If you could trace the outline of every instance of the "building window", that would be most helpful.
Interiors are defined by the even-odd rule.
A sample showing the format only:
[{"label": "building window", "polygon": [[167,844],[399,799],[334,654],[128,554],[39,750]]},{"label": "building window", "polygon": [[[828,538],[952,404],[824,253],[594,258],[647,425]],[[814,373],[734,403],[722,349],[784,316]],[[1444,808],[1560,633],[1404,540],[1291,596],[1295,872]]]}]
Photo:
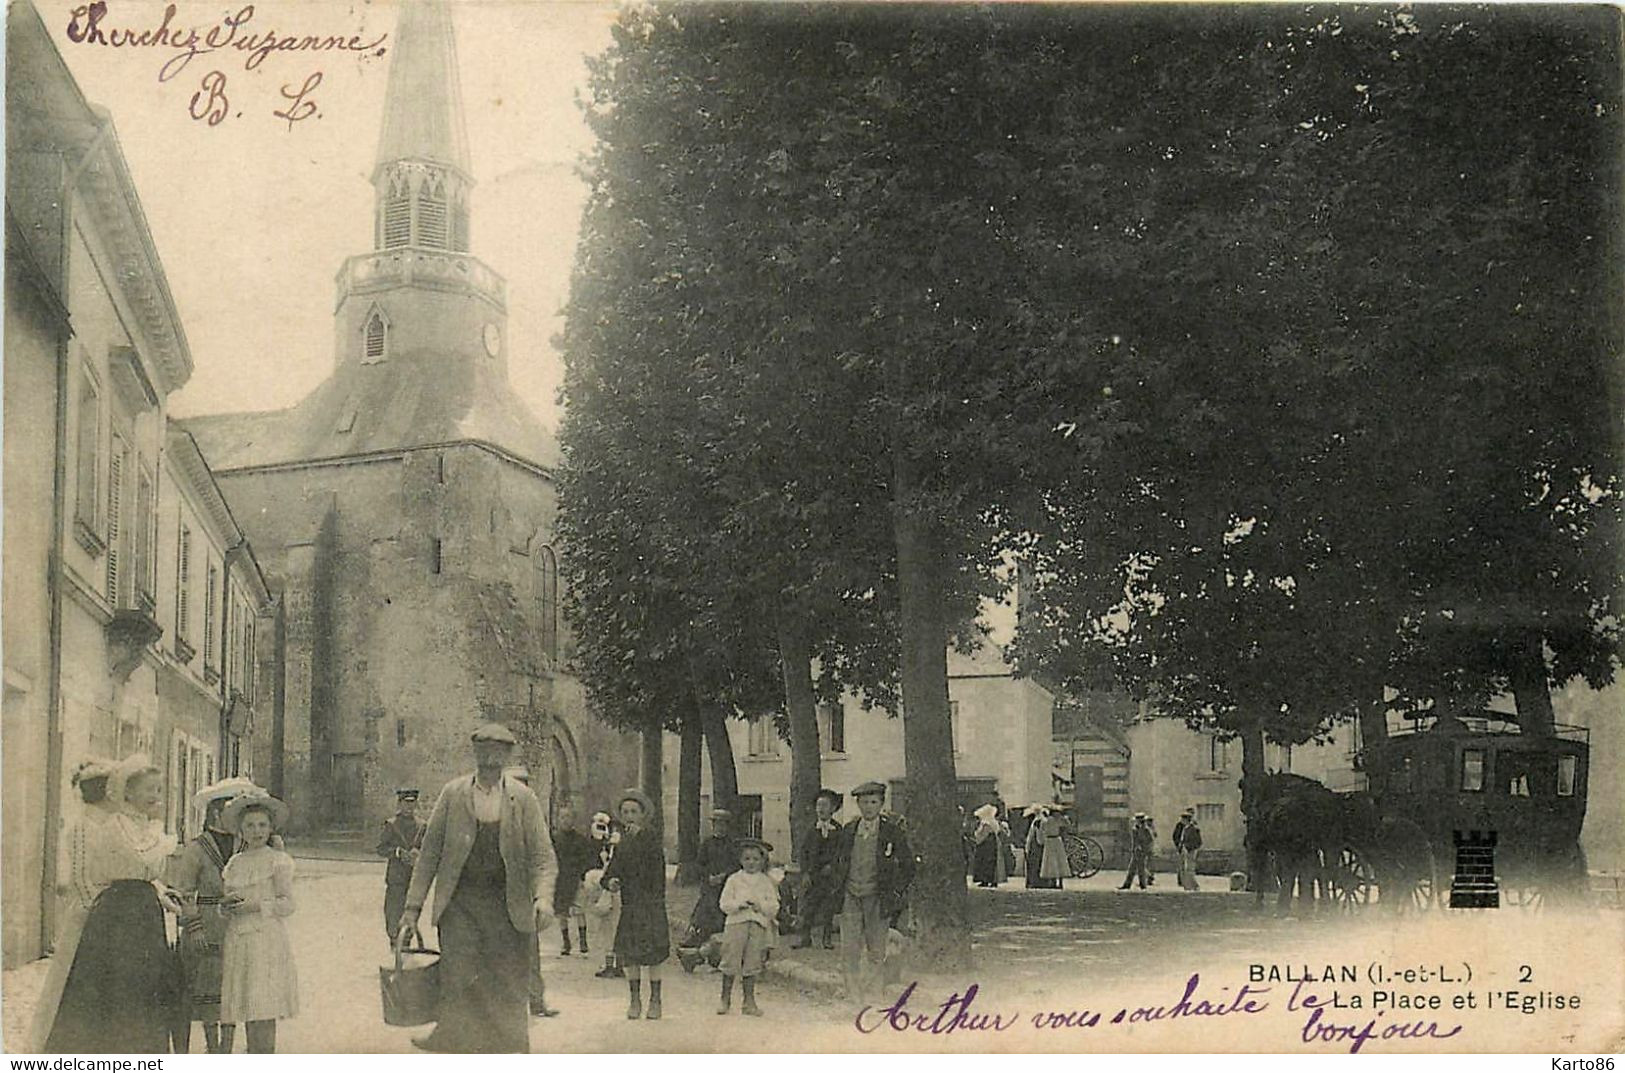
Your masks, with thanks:
[{"label": "building window", "polygon": [[76,468],[75,519],[84,532],[99,536],[100,528],[97,510],[99,501],[100,447],[101,416],[99,394],[95,383],[88,369],[82,370],[78,396],[75,464]]},{"label": "building window", "polygon": [[391,180],[383,211],[383,248],[392,249],[408,246],[411,238],[411,208],[410,195],[404,177],[396,176]]},{"label": "building window", "polygon": [[541,572],[540,587],[541,642],[544,654],[550,662],[557,662],[558,589],[557,562],[555,554],[551,548],[543,545],[538,558],[538,565]]},{"label": "building window", "polygon": [[844,715],[844,707],[840,702],[819,704],[817,711],[818,729],[821,753],[842,754],[846,753],[844,737],[845,724]]},{"label": "building window", "polygon": [[1577,769],[1577,757],[1573,755],[1563,755],[1558,758],[1556,794],[1560,797],[1570,797],[1576,794]]},{"label": "building window", "polygon": [[219,575],[217,567],[211,563],[207,568],[206,575],[205,612],[203,647],[205,673],[213,672],[218,670],[216,632],[219,620],[218,611],[218,597]]},{"label": "building window", "polygon": [[122,557],[121,536],[121,516],[124,476],[126,466],[127,448],[122,438],[116,435],[111,438],[109,457],[106,515],[106,539],[107,543],[105,569],[106,597],[110,604],[116,608],[124,606],[120,589]]},{"label": "building window", "polygon": [[138,470],[137,477],[134,528],[134,545],[132,561],[133,577],[137,594],[137,604],[150,614],[155,606],[155,558],[153,554],[156,520],[156,509],[153,480],[144,466]]},{"label": "building window", "polygon": [[1217,825],[1222,824],[1225,814],[1225,805],[1221,803],[1204,803],[1196,806],[1196,818],[1199,823],[1207,825]]},{"label": "building window", "polygon": [[1229,771],[1230,743],[1216,735],[1210,735],[1209,740],[1209,772],[1217,774],[1222,774]]},{"label": "building window", "polygon": [[420,186],[417,203],[418,223],[418,246],[436,249],[447,249],[447,203],[444,182],[436,177],[432,182],[426,181]]},{"label": "building window", "polygon": [[[383,361],[386,355],[388,328],[387,321],[380,310],[374,308],[370,313],[364,326],[363,364],[371,364]],[[350,431],[346,426],[338,431]],[[349,421],[353,424],[353,410]]]},{"label": "building window", "polygon": [[183,660],[190,660],[190,568],[191,530],[183,524],[179,527],[177,558],[176,621],[175,637],[177,654],[183,654]]},{"label": "building window", "polygon": [[778,733],[771,718],[758,717],[747,721],[748,735],[747,745],[748,755],[752,757],[773,757],[778,755]]},{"label": "building window", "polygon": [[430,554],[430,565],[431,573],[438,575],[442,572],[442,540],[434,537],[431,541]]},{"label": "building window", "polygon": [[407,743],[407,725],[404,719],[396,720],[395,732],[396,730],[396,744],[398,748],[404,748]]},{"label": "building window", "polygon": [[241,693],[252,701],[256,668],[255,663],[255,624],[250,613],[245,611],[244,634],[242,653]]},{"label": "building window", "polygon": [[1485,754],[1483,750],[1475,749],[1463,749],[1461,755],[1460,788],[1463,792],[1482,792],[1485,784]]}]

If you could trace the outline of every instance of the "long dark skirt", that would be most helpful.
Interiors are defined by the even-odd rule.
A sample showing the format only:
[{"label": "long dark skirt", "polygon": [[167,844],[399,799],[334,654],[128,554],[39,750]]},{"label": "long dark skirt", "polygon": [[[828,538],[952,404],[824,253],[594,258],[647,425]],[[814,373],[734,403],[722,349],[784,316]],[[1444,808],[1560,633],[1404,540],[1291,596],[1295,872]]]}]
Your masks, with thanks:
[{"label": "long dark skirt", "polygon": [[178,961],[166,938],[163,912],[152,884],[136,880],[120,880],[104,890],[90,909],[45,1050],[54,1053],[167,1053],[171,1031],[179,1019],[181,985]]},{"label": "long dark skirt", "polygon": [[516,929],[509,918],[503,889],[471,884],[472,889],[459,886],[437,925],[441,949],[439,1019],[432,1038],[437,1048],[458,1053],[528,1053],[530,951],[534,936]]},{"label": "long dark skirt", "polygon": [[973,879],[978,885],[994,887],[998,881],[998,858],[999,846],[997,837],[990,835],[980,843],[974,845],[972,868]]}]

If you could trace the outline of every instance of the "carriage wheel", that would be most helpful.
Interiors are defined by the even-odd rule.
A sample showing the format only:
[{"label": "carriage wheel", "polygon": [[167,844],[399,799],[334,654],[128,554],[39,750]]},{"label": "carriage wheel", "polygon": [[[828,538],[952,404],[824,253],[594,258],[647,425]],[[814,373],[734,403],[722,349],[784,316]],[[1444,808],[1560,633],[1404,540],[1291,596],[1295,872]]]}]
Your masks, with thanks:
[{"label": "carriage wheel", "polygon": [[1384,821],[1379,837],[1383,850],[1377,858],[1381,866],[1378,894],[1380,901],[1397,913],[1425,912],[1440,904],[1440,879],[1431,846],[1424,831],[1412,821],[1402,818]]},{"label": "carriage wheel", "polygon": [[1354,912],[1363,910],[1371,904],[1377,887],[1376,874],[1370,862],[1351,846],[1344,846],[1338,852],[1336,860],[1328,870],[1333,903],[1344,912]]},{"label": "carriage wheel", "polygon": [[1104,851],[1100,844],[1092,838],[1069,833],[1062,836],[1071,875],[1078,878],[1088,878],[1098,873],[1104,863]]}]

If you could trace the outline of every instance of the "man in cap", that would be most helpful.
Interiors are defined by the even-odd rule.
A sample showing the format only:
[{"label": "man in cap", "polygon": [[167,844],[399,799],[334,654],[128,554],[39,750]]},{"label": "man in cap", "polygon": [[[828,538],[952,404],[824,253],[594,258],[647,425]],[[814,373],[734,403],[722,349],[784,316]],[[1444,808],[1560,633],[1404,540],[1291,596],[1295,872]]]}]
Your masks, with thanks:
[{"label": "man in cap", "polygon": [[832,878],[834,889],[843,897],[840,928],[845,958],[845,977],[849,998],[863,1002],[870,990],[861,971],[863,949],[868,950],[870,974],[876,980],[884,978],[888,949],[888,932],[904,909],[907,891],[914,877],[916,862],[903,828],[895,818],[882,814],[886,788],[878,782],[865,782],[851,791],[861,814],[842,829],[836,847]]},{"label": "man in cap", "polygon": [[1129,846],[1130,856],[1127,874],[1119,888],[1123,890],[1129,889],[1132,881],[1138,878],[1140,889],[1147,889],[1150,857],[1154,847],[1154,834],[1148,823],[1148,815],[1143,812],[1136,812],[1134,816],[1129,835]]},{"label": "man in cap", "polygon": [[739,870],[738,851],[729,829],[732,816],[728,809],[718,807],[712,810],[710,816],[711,835],[699,848],[697,862],[701,878],[701,888],[682,947],[698,947],[723,930],[727,919],[720,907],[721,891],[729,876]]},{"label": "man in cap", "polygon": [[1182,889],[1194,891],[1200,889],[1196,876],[1196,857],[1202,843],[1200,828],[1193,807],[1187,807],[1182,813],[1180,821],[1174,827],[1172,837],[1179,860],[1178,882]]},{"label": "man in cap", "polygon": [[528,787],[505,773],[518,741],[507,727],[489,722],[472,733],[476,773],[454,778],[443,788],[431,814],[399,927],[415,934],[431,881],[435,890],[432,919],[439,932],[441,1000],[437,1028],[428,1036],[412,1042],[422,1050],[451,1053],[528,1053],[530,952],[538,929],[552,926],[551,896],[556,870],[554,853],[540,803]]},{"label": "man in cap", "polygon": [[386,859],[384,914],[386,935],[391,941],[395,938],[406,903],[408,889],[423,840],[424,828],[417,818],[415,811],[420,795],[416,788],[399,788],[395,791],[396,801],[395,816],[382,822],[376,853]]}]

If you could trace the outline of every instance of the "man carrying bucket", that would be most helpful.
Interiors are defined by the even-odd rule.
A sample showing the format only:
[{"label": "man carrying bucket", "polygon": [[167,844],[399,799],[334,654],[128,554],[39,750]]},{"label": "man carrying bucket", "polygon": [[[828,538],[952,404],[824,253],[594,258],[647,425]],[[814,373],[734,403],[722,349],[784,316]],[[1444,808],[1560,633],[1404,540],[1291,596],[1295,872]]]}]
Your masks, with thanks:
[{"label": "man carrying bucket", "polygon": [[528,1053],[530,951],[538,928],[552,927],[551,897],[557,864],[540,803],[530,789],[505,773],[518,741],[507,727],[489,722],[471,735],[477,771],[449,781],[441,792],[430,817],[398,930],[413,937],[431,882],[436,888],[431,920],[438,929],[441,948],[439,1022],[431,1035],[412,1041],[418,1049],[444,1053]]}]

